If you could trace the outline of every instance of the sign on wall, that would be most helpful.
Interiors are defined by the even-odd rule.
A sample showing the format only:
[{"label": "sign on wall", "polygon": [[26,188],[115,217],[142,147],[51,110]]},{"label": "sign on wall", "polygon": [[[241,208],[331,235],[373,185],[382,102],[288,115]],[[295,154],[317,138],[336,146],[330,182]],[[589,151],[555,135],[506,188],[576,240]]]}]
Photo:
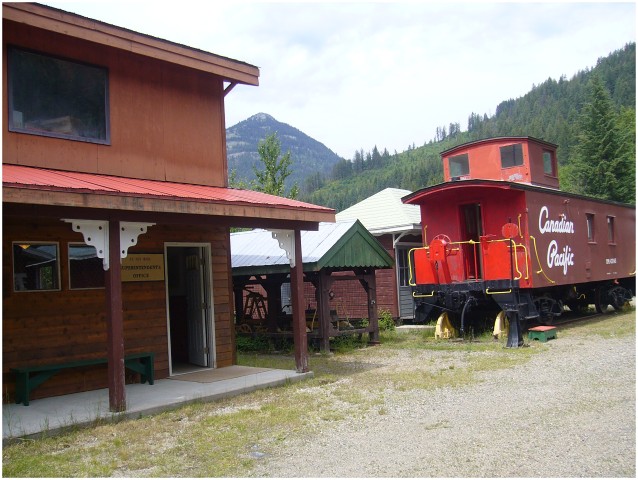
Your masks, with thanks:
[{"label": "sign on wall", "polygon": [[122,267],[121,276],[122,282],[143,281],[164,281],[164,254],[128,254],[126,258],[122,259]]}]

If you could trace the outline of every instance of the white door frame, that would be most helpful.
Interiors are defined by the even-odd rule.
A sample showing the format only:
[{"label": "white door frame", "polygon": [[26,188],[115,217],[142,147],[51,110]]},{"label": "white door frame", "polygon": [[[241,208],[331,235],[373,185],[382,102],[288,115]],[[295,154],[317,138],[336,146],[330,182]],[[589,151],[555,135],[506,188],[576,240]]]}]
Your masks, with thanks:
[{"label": "white door frame", "polygon": [[202,248],[204,264],[203,269],[204,284],[203,287],[205,299],[204,300],[208,306],[205,320],[207,332],[207,342],[209,353],[208,368],[217,368],[215,333],[214,310],[213,274],[212,270],[211,243],[185,242],[165,242],[164,247],[165,279],[166,301],[167,334],[168,344],[169,376],[173,375],[171,344],[170,321],[170,312],[169,305],[170,297],[169,286],[168,249],[172,247],[183,248]]}]

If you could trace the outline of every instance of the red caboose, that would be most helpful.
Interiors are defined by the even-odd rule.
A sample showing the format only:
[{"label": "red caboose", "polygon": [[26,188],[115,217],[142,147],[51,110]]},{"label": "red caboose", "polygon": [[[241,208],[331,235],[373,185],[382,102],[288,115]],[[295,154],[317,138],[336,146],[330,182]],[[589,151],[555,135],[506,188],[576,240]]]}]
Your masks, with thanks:
[{"label": "red caboose", "polygon": [[510,326],[509,346],[522,344],[521,323],[530,320],[547,323],[562,313],[564,303],[574,310],[580,310],[593,303],[600,312],[610,305],[618,309],[635,293],[635,207],[559,191],[555,145],[530,137],[503,137],[477,141],[455,147],[442,153],[445,183],[425,188],[403,198],[404,203],[420,205],[423,230],[424,247],[412,250],[412,281],[419,319],[450,312],[452,327],[462,330],[482,312],[497,312],[495,334],[499,333],[499,323],[507,316]]}]

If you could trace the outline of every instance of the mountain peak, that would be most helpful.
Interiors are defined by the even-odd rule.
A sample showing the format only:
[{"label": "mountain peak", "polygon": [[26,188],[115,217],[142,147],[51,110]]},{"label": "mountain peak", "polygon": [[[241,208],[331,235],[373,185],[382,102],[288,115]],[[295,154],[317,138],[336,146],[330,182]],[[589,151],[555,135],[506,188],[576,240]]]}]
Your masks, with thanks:
[{"label": "mountain peak", "polygon": [[227,129],[226,137],[227,143],[227,154],[229,171],[235,171],[238,180],[250,181],[254,179],[253,165],[257,165],[260,160],[257,150],[259,142],[263,140],[272,133],[276,133],[281,146],[281,154],[291,151],[292,172],[285,185],[289,187],[296,182],[301,188],[304,180],[314,174],[319,173],[324,176],[329,175],[333,165],[342,159],[323,144],[305,134],[299,130],[289,125],[278,121],[269,114],[261,112],[246,119]]}]

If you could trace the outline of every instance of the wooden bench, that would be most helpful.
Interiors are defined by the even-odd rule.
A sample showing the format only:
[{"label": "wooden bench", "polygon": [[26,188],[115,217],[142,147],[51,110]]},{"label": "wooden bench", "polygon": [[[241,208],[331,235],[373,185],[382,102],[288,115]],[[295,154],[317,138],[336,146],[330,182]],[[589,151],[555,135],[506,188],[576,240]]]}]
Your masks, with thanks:
[{"label": "wooden bench", "polygon": [[[29,405],[30,393],[36,388],[61,370],[66,369],[103,364],[107,364],[108,360],[105,358],[80,360],[64,363],[12,368],[11,370],[16,376],[16,403],[18,404],[22,402],[25,406]],[[141,383],[146,383],[148,380],[149,386],[154,384],[154,352],[127,354],[124,359],[125,367],[141,375]]]}]

